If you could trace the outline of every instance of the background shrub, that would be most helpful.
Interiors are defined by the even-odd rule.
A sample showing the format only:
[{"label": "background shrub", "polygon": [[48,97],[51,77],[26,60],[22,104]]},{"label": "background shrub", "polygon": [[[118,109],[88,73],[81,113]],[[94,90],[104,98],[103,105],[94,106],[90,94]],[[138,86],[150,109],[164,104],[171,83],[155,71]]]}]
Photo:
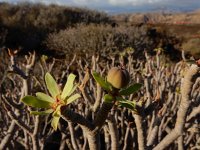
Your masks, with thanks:
[{"label": "background shrub", "polygon": [[61,31],[49,34],[45,42],[46,48],[52,50],[59,51],[59,53],[64,53],[68,55],[76,53],[80,55],[86,53],[92,54],[96,53],[107,56],[108,54],[111,55],[120,52],[129,47],[131,47],[134,49],[134,53],[136,57],[143,57],[144,50],[148,51],[149,53],[154,54],[154,49],[158,47],[163,48],[165,52],[169,54],[172,53],[176,59],[179,54],[175,49],[174,45],[178,43],[177,39],[173,36],[168,34],[164,31],[160,31],[156,29],[149,27],[145,25],[141,27],[127,25],[120,25],[114,27],[110,25],[105,25],[99,24],[101,25],[92,24],[88,25],[80,24],[75,27],[68,28],[64,30],[59,30]]},{"label": "background shrub", "polygon": [[189,53],[198,58],[200,58],[200,46],[199,48],[200,44],[200,38],[191,38],[191,39],[184,43],[183,43],[182,47],[185,52],[188,53]]},{"label": "background shrub", "polygon": [[5,42],[3,44],[8,47],[17,48],[21,47],[22,49],[29,50],[33,50],[44,49],[42,42],[46,37],[49,33],[61,30],[75,25],[79,23],[83,22],[87,24],[91,23],[95,23],[97,24],[102,23],[102,24],[110,22],[109,17],[104,13],[80,8],[68,7],[53,5],[45,6],[47,5],[37,4],[22,3],[19,5],[14,5],[6,3],[0,3],[0,22],[1,28],[5,28],[8,32]]}]

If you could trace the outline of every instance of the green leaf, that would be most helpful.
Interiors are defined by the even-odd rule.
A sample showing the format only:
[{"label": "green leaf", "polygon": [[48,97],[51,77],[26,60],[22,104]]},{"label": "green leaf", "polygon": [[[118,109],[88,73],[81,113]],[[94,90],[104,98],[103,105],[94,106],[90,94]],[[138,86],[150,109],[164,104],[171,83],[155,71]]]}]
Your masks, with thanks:
[{"label": "green leaf", "polygon": [[74,74],[70,74],[68,77],[67,81],[65,85],[61,95],[61,99],[63,99],[64,100],[68,95],[69,97],[69,95],[71,92],[73,88],[74,81],[76,76]]},{"label": "green leaf", "polygon": [[59,105],[59,107],[58,105],[56,109],[52,115],[53,116],[60,116],[61,114],[61,113],[60,109],[62,105]]},{"label": "green leaf", "polygon": [[119,101],[119,105],[123,106],[124,107],[132,110],[135,111],[136,109],[135,110],[136,106],[135,103],[131,101],[127,100],[125,101]]},{"label": "green leaf", "polygon": [[121,97],[117,96],[116,99],[118,101],[127,101],[127,100]]},{"label": "green leaf", "polygon": [[194,60],[186,60],[185,62],[189,64],[196,64],[196,61]]},{"label": "green leaf", "polygon": [[53,109],[48,109],[48,110],[37,112],[39,111],[30,111],[30,114],[35,115],[47,115],[53,112]]},{"label": "green leaf", "polygon": [[142,86],[142,84],[138,83],[136,83],[132,85],[125,89],[123,89],[118,93],[121,95],[129,95],[138,91]]},{"label": "green leaf", "polygon": [[53,116],[51,123],[51,125],[56,132],[57,128],[59,122],[60,116]]},{"label": "green leaf", "polygon": [[52,115],[53,117],[51,122],[51,126],[52,126],[54,130],[57,130],[57,125],[58,127],[59,120],[61,116],[61,110],[60,112],[61,105],[59,105],[56,109],[54,113]]},{"label": "green leaf", "polygon": [[46,94],[41,92],[37,92],[36,95],[37,98],[42,100],[45,101],[52,103],[56,102],[55,101],[53,98],[48,95],[46,95]]},{"label": "green leaf", "polygon": [[74,85],[74,86],[68,95],[70,96],[76,89],[78,86],[78,84]]},{"label": "green leaf", "polygon": [[41,58],[41,59],[44,63],[48,58],[48,56],[46,55],[42,55]]},{"label": "green leaf", "polygon": [[94,72],[92,73],[93,77],[97,83],[99,83],[100,86],[107,91],[111,91],[111,87],[109,83],[104,80],[105,79],[101,77],[97,72]]},{"label": "green leaf", "polygon": [[54,99],[56,99],[56,96],[60,94],[60,91],[58,86],[56,82],[53,77],[52,77],[50,73],[46,73],[45,77],[45,81],[47,86],[47,88]]},{"label": "green leaf", "polygon": [[81,95],[80,94],[76,94],[72,96],[71,96],[67,99],[65,99],[65,102],[67,105],[71,103],[77,99],[81,97]]},{"label": "green leaf", "polygon": [[41,99],[39,99],[33,96],[28,95],[24,97],[21,99],[22,102],[29,106],[35,107],[38,108],[50,108],[52,103],[45,101]]},{"label": "green leaf", "polygon": [[103,98],[104,98],[104,101],[108,103],[112,103],[114,99],[114,97],[109,94],[105,94]]}]

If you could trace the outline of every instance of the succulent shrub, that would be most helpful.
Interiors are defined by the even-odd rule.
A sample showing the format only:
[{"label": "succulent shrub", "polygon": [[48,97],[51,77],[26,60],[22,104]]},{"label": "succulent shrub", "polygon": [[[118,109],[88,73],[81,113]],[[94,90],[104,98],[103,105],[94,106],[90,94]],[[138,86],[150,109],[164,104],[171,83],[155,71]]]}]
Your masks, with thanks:
[{"label": "succulent shrub", "polygon": [[55,80],[51,75],[50,73],[46,73],[45,78],[46,85],[49,92],[51,96],[41,92],[37,92],[36,94],[36,98],[35,96],[28,95],[22,98],[21,101],[27,105],[32,107],[39,108],[43,108],[47,110],[41,111],[30,111],[31,114],[38,115],[47,115],[52,113],[52,119],[51,124],[55,131],[57,128],[61,113],[61,109],[60,111],[61,106],[70,104],[71,103],[75,100],[81,97],[80,94],[76,93],[77,94],[72,95],[77,87],[77,85],[74,85],[74,81],[76,76],[74,74],[70,74],[64,87],[63,91],[60,90]]},{"label": "succulent shrub", "polygon": [[116,102],[117,102],[118,105],[121,106],[131,109],[131,110],[136,112],[137,111],[135,105],[136,107],[136,103],[132,101],[124,99],[124,96],[127,96],[134,93],[140,89],[142,85],[139,83],[135,83],[129,86],[128,85],[130,80],[130,76],[128,71],[124,68],[118,67],[112,67],[108,72],[108,74],[106,78],[105,79],[98,74],[97,72],[93,72],[93,74],[92,74],[97,83],[108,93],[104,95],[104,101],[109,103]]}]

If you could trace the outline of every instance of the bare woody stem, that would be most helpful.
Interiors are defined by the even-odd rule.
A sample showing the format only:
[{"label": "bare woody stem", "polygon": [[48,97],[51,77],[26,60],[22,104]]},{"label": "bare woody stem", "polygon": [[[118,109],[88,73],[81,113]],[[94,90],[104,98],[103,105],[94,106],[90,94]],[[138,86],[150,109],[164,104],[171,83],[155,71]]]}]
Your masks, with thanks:
[{"label": "bare woody stem", "polygon": [[74,112],[71,110],[66,107],[68,106],[65,106],[61,107],[61,116],[65,121],[70,122],[68,121],[79,124],[84,131],[86,134],[87,132],[88,141],[90,149],[100,149],[98,137],[98,132],[101,128],[105,122],[105,121],[107,118],[109,112],[112,108],[114,104],[115,103],[108,103],[104,102],[101,107],[97,113],[95,120],[94,118],[94,123],[92,123],[88,120],[79,114]]},{"label": "bare woody stem", "polygon": [[89,131],[92,131],[94,128],[93,124],[88,120],[81,115],[73,111],[68,108],[66,107],[68,106],[62,106],[61,109],[61,116],[65,121],[70,122],[76,123],[80,125],[81,127],[85,127],[83,128]]},{"label": "bare woody stem", "polygon": [[96,117],[94,121],[95,128],[95,132],[96,132],[101,129],[101,128],[105,122],[105,121],[107,118],[108,114],[112,108],[114,104],[115,103],[111,103],[103,102],[103,103],[100,109],[97,113]]},{"label": "bare woody stem", "polygon": [[72,144],[72,145],[74,149],[74,150],[78,150],[78,145],[76,139],[75,132],[73,127],[73,123],[69,121],[68,120],[68,125],[70,133]]},{"label": "bare woody stem", "polygon": [[143,117],[141,115],[137,114],[134,114],[133,112],[133,114],[135,121],[137,132],[138,141],[137,139],[138,143],[138,149],[141,150],[145,150],[146,148],[146,144],[145,146],[146,143],[145,138],[147,137],[143,134],[145,134],[144,131],[145,128],[144,127],[142,121],[143,123]]},{"label": "bare woody stem", "polygon": [[0,143],[0,149],[3,149],[1,150],[5,149],[11,140],[13,135],[14,135],[16,127],[16,124],[14,120],[13,119],[8,129],[7,135],[4,137]]},{"label": "bare woody stem", "polygon": [[111,146],[111,150],[119,150],[119,138],[117,125],[114,115],[114,111],[113,114],[111,114],[108,120],[108,124],[110,132],[111,140],[112,142]]},{"label": "bare woody stem", "polygon": [[188,70],[186,73],[182,82],[181,89],[181,93],[182,97],[179,109],[177,115],[177,117],[175,127],[154,149],[155,150],[160,150],[165,148],[176,140],[182,133],[184,128],[187,112],[191,102],[190,103],[191,97],[191,92],[193,85],[194,84],[196,80],[199,75],[200,67],[199,67],[196,65],[192,65]]},{"label": "bare woody stem", "polygon": [[61,107],[61,114],[62,114],[61,116],[65,121],[70,122],[76,123],[80,125],[82,129],[87,135],[89,145],[90,149],[98,150],[100,146],[98,140],[98,135],[93,132],[94,128],[95,128],[94,125],[82,116],[80,114],[76,113],[69,109],[65,106]]}]

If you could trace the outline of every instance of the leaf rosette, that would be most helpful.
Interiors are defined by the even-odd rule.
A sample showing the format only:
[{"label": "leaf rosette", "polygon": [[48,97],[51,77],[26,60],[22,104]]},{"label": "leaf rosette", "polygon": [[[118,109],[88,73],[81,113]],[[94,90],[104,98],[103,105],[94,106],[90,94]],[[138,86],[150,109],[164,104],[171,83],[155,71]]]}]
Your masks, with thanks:
[{"label": "leaf rosette", "polygon": [[61,109],[60,111],[61,106],[66,105],[68,105],[77,99],[81,97],[80,94],[76,93],[77,94],[73,94],[77,87],[78,86],[74,84],[75,77],[77,77],[73,74],[70,74],[68,77],[67,81],[62,91],[60,90],[58,85],[55,80],[51,75],[50,73],[46,73],[45,78],[45,82],[48,90],[51,96],[41,92],[37,92],[36,95],[36,96],[37,97],[28,95],[22,98],[21,101],[27,105],[32,107],[39,108],[43,108],[47,110],[41,111],[30,111],[31,114],[38,115],[47,115],[52,113],[52,119],[51,124],[55,131],[56,130],[57,130],[58,123],[61,115]]}]

